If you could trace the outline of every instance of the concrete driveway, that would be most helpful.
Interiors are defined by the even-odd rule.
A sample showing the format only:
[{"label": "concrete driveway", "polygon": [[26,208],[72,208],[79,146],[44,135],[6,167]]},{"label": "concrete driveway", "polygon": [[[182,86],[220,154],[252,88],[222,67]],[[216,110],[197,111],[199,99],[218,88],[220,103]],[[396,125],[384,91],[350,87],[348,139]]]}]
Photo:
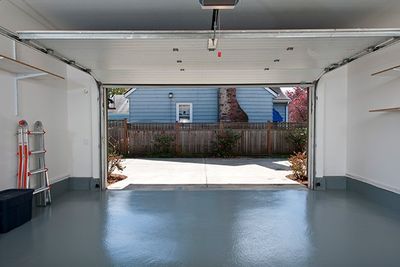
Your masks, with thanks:
[{"label": "concrete driveway", "polygon": [[281,158],[235,158],[231,159],[209,158],[170,158],[166,159],[156,158],[136,158],[134,159],[125,159],[123,163],[126,167],[122,172],[116,171],[116,173],[127,175],[128,178],[113,184],[108,187],[110,189],[127,189],[141,186],[142,185],[254,185],[301,185],[295,181],[285,177],[291,173],[287,159]]}]

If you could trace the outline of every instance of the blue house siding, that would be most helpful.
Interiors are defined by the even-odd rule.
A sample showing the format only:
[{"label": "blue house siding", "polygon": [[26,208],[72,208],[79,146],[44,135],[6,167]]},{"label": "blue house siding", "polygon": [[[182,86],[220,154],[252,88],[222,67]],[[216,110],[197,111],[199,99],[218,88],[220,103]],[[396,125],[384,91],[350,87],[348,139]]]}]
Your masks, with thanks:
[{"label": "blue house siding", "polygon": [[241,107],[247,114],[250,122],[265,122],[272,121],[273,117],[273,95],[264,88],[237,88],[237,99]]},{"label": "blue house siding", "polygon": [[[129,95],[129,122],[150,122],[168,123],[176,121],[176,103],[192,103],[193,113],[193,122],[218,122],[218,88],[138,88]],[[250,122],[286,121],[286,104],[280,103],[273,103],[274,96],[264,88],[237,88],[237,99],[241,107],[247,114]],[[169,92],[173,93],[173,98],[169,100],[168,96]]]},{"label": "blue house siding", "polygon": [[279,114],[276,114],[274,117],[274,122],[285,122],[286,120],[286,108],[287,104],[279,103],[274,103],[273,106],[274,111]]},{"label": "blue house siding", "polygon": [[[218,121],[218,88],[139,88],[129,95],[130,102],[129,111],[129,122],[159,122],[161,123],[176,122],[176,103],[192,103],[193,111],[193,122],[214,122]],[[167,98],[170,91],[174,95],[172,99]]]},{"label": "blue house siding", "polygon": [[108,116],[108,120],[122,120],[127,119],[129,118],[129,114],[117,114],[109,113]]}]

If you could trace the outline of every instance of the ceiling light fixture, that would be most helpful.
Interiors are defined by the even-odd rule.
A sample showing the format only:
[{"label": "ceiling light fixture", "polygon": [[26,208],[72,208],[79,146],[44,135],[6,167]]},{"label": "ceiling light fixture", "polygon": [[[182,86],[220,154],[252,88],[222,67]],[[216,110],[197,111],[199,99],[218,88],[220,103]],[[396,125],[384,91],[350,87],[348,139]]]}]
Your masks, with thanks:
[{"label": "ceiling light fixture", "polygon": [[199,1],[202,7],[202,9],[234,9],[237,4],[238,4],[239,0],[201,0]]}]

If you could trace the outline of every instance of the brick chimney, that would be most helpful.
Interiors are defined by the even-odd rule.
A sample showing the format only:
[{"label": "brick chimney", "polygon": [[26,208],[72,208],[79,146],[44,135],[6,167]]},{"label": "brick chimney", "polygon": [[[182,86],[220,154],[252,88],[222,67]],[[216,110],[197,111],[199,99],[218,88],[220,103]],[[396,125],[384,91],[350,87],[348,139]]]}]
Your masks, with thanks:
[{"label": "brick chimney", "polygon": [[240,106],[237,100],[236,95],[236,88],[219,88],[219,122],[248,122],[248,116]]}]

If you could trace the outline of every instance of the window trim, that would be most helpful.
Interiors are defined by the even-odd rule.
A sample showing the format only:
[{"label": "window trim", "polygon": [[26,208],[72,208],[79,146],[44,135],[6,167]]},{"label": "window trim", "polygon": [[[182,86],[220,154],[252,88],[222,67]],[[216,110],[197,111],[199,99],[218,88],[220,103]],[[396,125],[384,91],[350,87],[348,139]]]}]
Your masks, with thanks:
[{"label": "window trim", "polygon": [[[188,103],[178,102],[180,103],[176,103],[176,122],[180,123],[182,123],[180,122],[179,121],[179,106],[182,105],[189,105],[190,107],[190,117],[189,122],[186,123],[192,123],[193,121],[193,105],[192,103]],[[181,122],[183,123],[185,123],[185,122]]]}]

